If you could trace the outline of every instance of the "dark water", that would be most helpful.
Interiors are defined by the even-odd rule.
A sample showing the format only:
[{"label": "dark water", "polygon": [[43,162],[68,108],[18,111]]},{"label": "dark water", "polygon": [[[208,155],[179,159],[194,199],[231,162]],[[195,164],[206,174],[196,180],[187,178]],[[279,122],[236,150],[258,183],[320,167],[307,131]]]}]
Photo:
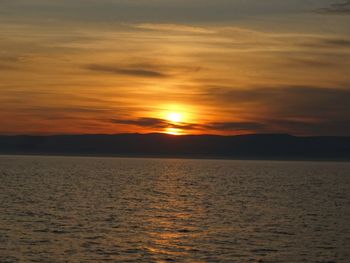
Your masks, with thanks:
[{"label": "dark water", "polygon": [[350,163],[345,163],[191,160],[60,157],[37,157],[1,156],[0,161],[0,262],[298,262],[350,262]]}]

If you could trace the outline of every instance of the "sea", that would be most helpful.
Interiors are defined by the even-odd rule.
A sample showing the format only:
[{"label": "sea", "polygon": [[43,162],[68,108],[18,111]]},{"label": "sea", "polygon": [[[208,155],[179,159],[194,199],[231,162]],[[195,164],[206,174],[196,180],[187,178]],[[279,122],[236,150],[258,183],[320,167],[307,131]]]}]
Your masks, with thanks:
[{"label": "sea", "polygon": [[296,263],[303,262],[328,263],[350,263],[350,163],[342,162],[264,161],[125,158],[101,157],[6,156],[0,156],[0,262],[42,262],[46,263],[77,262],[253,262],[261,263],[270,262]]}]

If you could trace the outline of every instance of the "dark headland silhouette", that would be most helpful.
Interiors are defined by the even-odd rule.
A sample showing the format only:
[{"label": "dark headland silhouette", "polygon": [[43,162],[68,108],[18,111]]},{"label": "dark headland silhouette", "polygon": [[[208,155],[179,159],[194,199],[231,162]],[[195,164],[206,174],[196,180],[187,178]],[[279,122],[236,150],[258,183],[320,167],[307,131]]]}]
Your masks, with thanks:
[{"label": "dark headland silhouette", "polygon": [[101,155],[124,156],[175,157],[216,158],[239,159],[315,159],[350,160],[350,137],[300,137],[283,134],[264,134],[229,136],[207,135],[194,135],[174,136],[163,134],[118,134],[114,135],[66,135],[44,136],[0,136],[0,154],[33,154],[64,155]]}]

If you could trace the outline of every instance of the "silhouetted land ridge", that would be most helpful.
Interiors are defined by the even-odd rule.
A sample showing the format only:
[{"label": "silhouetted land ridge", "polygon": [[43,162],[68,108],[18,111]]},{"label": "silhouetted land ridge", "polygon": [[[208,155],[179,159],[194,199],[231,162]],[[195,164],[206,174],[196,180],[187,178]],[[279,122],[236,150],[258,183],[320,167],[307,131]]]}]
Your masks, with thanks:
[{"label": "silhouetted land ridge", "polygon": [[264,134],[229,136],[205,135],[196,135],[174,136],[163,134],[118,134],[114,135],[67,135],[45,136],[0,136],[0,153],[5,154],[51,154],[74,155],[105,155],[128,156],[158,156],[216,158],[259,159],[343,159],[350,160],[350,137],[300,137],[283,134]]}]

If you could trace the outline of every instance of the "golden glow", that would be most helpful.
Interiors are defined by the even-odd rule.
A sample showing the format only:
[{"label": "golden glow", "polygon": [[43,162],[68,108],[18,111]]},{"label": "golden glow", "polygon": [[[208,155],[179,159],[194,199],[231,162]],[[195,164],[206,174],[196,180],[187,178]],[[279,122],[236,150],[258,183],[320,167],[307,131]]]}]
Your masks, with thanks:
[{"label": "golden glow", "polygon": [[197,110],[193,105],[174,103],[172,104],[162,104],[157,107],[159,109],[154,113],[155,117],[163,119],[173,124],[181,124],[192,123],[196,121],[197,111]]},{"label": "golden glow", "polygon": [[166,134],[173,135],[180,135],[182,134],[182,130],[177,128],[166,128],[165,131]]}]

